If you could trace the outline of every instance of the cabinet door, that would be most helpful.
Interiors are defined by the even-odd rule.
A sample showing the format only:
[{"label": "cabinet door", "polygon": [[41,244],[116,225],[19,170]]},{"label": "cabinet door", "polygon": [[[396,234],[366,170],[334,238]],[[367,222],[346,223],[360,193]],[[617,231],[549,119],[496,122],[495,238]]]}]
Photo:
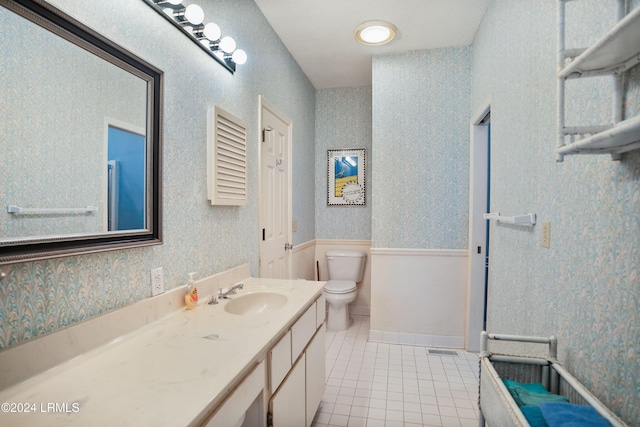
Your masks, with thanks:
[{"label": "cabinet door", "polygon": [[273,427],[291,427],[304,426],[306,419],[305,390],[305,359],[303,356],[296,364],[271,400],[270,406],[273,420]]},{"label": "cabinet door", "polygon": [[321,324],[325,322],[326,310],[326,301],[325,296],[323,293],[318,299],[316,303],[317,318],[316,321],[316,327],[320,327]]},{"label": "cabinet door", "polygon": [[306,426],[310,427],[325,391],[325,327],[323,324],[315,336],[310,343],[305,352],[306,358],[306,394],[307,398],[306,405]]}]

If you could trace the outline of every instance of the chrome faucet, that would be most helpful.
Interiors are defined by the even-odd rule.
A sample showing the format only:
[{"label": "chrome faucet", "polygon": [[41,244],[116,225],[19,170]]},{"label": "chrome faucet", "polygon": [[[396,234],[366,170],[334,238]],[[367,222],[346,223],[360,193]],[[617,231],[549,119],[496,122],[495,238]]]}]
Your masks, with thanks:
[{"label": "chrome faucet", "polygon": [[227,299],[229,294],[230,295],[235,295],[236,293],[236,289],[243,289],[244,284],[240,283],[229,287],[227,291],[225,292],[224,293],[222,288],[219,288],[218,294],[218,298],[221,299]]}]

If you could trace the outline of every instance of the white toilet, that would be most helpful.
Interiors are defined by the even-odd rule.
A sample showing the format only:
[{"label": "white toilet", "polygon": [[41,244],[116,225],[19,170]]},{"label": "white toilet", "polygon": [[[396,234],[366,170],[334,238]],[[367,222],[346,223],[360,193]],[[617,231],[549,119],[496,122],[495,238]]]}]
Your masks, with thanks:
[{"label": "white toilet", "polygon": [[348,304],[356,299],[357,291],[357,283],[362,280],[365,265],[366,253],[361,251],[330,250],[326,252],[326,257],[328,266],[329,280],[324,287],[324,294],[328,305],[327,328],[331,330],[346,330],[350,325],[349,309]]}]

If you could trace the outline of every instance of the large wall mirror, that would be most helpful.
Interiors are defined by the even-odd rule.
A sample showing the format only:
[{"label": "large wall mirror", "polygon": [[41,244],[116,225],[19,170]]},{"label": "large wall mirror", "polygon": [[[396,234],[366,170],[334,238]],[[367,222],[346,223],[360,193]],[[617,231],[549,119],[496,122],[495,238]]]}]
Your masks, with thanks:
[{"label": "large wall mirror", "polygon": [[162,72],[42,0],[0,0],[0,110],[0,264],[161,243],[161,217],[160,188]]}]

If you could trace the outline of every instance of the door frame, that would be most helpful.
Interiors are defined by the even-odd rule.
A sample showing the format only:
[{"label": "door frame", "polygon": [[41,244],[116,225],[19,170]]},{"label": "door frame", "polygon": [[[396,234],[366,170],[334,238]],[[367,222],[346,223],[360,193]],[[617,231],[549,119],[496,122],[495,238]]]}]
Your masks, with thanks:
[{"label": "door frame", "polygon": [[[485,305],[485,272],[485,256],[488,233],[487,221],[481,215],[487,211],[488,190],[489,160],[488,146],[490,137],[488,126],[481,124],[487,115],[491,113],[491,96],[480,105],[472,117],[470,125],[470,163],[469,208],[468,280],[467,287],[467,322],[465,342],[465,350],[470,351],[480,351],[480,333],[484,329]],[[478,248],[482,248],[479,254]]]},{"label": "door frame", "polygon": [[[259,95],[259,128],[258,145],[259,149],[258,156],[259,168],[258,181],[258,225],[262,224],[262,208],[261,197],[262,181],[261,183],[262,159],[261,153],[262,147],[263,113],[265,109],[280,119],[287,127],[288,140],[286,165],[288,174],[287,183],[287,205],[285,210],[286,214],[287,234],[287,241],[292,242],[292,168],[292,120],[282,113],[262,95]],[[287,274],[290,280],[293,270],[292,265],[292,250],[286,250],[285,255]],[[261,243],[262,236],[259,231],[258,234],[259,258],[261,255]],[[259,225],[258,230],[261,230]]]}]

